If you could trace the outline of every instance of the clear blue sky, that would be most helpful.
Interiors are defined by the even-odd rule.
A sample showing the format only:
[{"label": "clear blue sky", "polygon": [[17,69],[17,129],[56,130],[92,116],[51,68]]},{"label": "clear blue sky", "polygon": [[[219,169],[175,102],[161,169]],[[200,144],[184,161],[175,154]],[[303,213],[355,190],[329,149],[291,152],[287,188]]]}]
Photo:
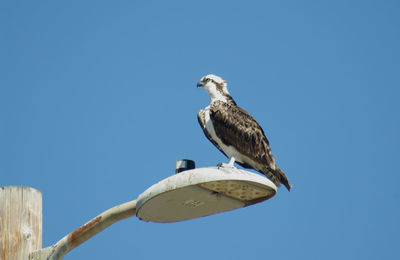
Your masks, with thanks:
[{"label": "clear blue sky", "polygon": [[204,90],[195,88],[197,81],[205,74],[214,73],[228,80],[229,90],[239,105],[251,113],[264,128],[279,166],[285,171],[293,184],[291,193],[282,188],[272,200],[251,207],[195,220],[171,224],[144,223],[133,217],[118,223],[71,252],[65,259],[247,259],[394,259],[399,257],[400,207],[399,175],[400,117],[400,1],[76,1],[7,1],[0,1],[0,186],[25,185],[39,189],[43,194],[43,246],[49,246],[104,210],[135,198],[149,186],[173,173],[175,161],[181,158],[192,158],[198,167],[213,166],[226,159],[204,136],[197,123],[196,112],[210,102]]}]

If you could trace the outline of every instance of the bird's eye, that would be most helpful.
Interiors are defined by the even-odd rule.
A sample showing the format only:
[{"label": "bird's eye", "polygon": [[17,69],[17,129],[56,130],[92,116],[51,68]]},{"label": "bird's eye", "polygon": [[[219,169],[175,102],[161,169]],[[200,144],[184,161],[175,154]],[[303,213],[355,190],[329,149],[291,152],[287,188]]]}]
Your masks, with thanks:
[{"label": "bird's eye", "polygon": [[207,82],[211,81],[211,79],[209,78],[207,78],[206,81]]}]

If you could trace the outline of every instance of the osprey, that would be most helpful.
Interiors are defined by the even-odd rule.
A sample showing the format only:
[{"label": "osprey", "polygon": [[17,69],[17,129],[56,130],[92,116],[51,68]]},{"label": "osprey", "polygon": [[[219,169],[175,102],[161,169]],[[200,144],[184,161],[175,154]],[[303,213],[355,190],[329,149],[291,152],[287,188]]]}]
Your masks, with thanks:
[{"label": "osprey", "polygon": [[224,154],[230,159],[228,166],[233,167],[235,162],[246,168],[252,168],[265,175],[279,187],[281,183],[290,191],[291,186],[285,174],[279,169],[271,152],[269,142],[265,136],[263,130],[253,117],[243,109],[238,106],[228,92],[226,80],[214,75],[203,76],[196,87],[204,87],[210,98],[210,105],[199,111],[197,117],[200,125],[206,137]]}]

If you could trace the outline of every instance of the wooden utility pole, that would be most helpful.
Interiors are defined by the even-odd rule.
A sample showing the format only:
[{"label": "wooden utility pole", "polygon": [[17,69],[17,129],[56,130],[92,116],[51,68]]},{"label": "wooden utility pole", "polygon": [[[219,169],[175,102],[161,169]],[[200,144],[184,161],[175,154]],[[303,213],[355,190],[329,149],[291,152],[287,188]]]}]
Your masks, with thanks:
[{"label": "wooden utility pole", "polygon": [[0,188],[0,260],[28,260],[31,252],[42,248],[42,196],[41,192],[33,188],[22,186],[7,186]]}]

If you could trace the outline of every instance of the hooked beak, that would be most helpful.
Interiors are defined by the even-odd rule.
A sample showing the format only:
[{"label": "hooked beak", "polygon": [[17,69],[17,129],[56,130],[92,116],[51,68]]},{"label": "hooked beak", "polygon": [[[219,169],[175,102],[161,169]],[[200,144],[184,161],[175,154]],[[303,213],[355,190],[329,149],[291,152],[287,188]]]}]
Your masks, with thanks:
[{"label": "hooked beak", "polygon": [[197,87],[203,87],[204,86],[204,82],[202,81],[201,81],[197,83]]}]

